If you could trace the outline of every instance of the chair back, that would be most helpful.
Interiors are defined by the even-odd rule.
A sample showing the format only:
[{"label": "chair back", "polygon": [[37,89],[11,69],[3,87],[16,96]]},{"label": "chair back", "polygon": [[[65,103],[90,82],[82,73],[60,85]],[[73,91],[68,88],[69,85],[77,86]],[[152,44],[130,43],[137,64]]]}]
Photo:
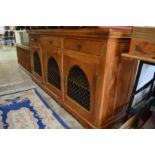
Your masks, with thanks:
[{"label": "chair back", "polygon": [[14,37],[14,32],[12,31],[10,31],[10,35],[9,33],[10,37]]},{"label": "chair back", "polygon": [[12,41],[10,42],[15,41],[15,36],[13,31],[10,31],[9,34],[9,40]]},{"label": "chair back", "polygon": [[7,31],[5,31],[4,35],[5,39],[7,37],[9,37],[9,32]]}]

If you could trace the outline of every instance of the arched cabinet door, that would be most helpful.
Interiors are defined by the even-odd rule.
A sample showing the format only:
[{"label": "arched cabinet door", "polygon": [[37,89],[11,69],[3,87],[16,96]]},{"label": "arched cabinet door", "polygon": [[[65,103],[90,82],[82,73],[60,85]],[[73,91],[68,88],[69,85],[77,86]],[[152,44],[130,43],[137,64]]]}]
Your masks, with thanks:
[{"label": "arched cabinet door", "polygon": [[31,64],[32,72],[33,76],[39,83],[43,81],[43,74],[44,76],[43,71],[42,54],[42,49],[39,47],[33,46],[31,49]]},{"label": "arched cabinet door", "polygon": [[59,49],[50,47],[46,49],[45,54],[44,71],[45,69],[45,82],[46,86],[49,90],[52,95],[58,99],[62,98],[61,97],[62,86],[61,77],[62,73],[60,72],[62,72],[61,65],[61,55],[59,51]]},{"label": "arched cabinet door", "polygon": [[96,76],[95,65],[92,64],[92,65],[85,62],[69,56],[65,55],[64,58],[64,80],[65,78],[64,84],[65,98],[64,96],[65,101],[65,105],[66,104],[74,110],[74,112],[88,120],[91,119],[92,114],[93,110],[93,106],[95,97],[95,78]]},{"label": "arched cabinet door", "polygon": [[42,76],[42,72],[41,63],[40,57],[37,51],[34,51],[33,57],[34,65],[33,63],[34,67],[34,72],[38,74],[40,76]]},{"label": "arched cabinet door", "polygon": [[81,106],[87,110],[90,110],[90,86],[87,76],[84,71],[79,67],[81,66],[75,65],[71,67],[67,76],[67,96],[69,97]]},{"label": "arched cabinet door", "polygon": [[61,90],[61,80],[59,67],[57,62],[54,57],[50,56],[52,57],[48,58],[47,67],[47,81],[56,88],[56,89]]}]

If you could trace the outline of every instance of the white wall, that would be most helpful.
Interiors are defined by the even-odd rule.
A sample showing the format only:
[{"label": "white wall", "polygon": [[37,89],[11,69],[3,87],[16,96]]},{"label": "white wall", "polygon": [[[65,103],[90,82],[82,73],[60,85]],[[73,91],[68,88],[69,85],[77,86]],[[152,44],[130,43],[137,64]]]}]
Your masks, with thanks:
[{"label": "white wall", "polygon": [[[141,87],[151,79],[152,79],[155,71],[155,66],[149,65],[144,64],[142,70],[138,85],[137,89],[139,89]],[[142,100],[143,96],[148,92],[148,89],[145,90],[136,95],[134,101],[133,100],[133,105],[138,102]]]},{"label": "white wall", "polygon": [[5,29],[4,26],[0,26],[0,34],[4,34]]}]

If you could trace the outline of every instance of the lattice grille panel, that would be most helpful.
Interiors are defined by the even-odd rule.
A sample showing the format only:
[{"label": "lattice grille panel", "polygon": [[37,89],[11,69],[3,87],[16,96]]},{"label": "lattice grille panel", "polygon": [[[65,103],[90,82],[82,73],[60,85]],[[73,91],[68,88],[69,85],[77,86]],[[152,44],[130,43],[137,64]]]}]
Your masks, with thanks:
[{"label": "lattice grille panel", "polygon": [[67,80],[67,95],[70,97],[83,107],[88,110],[90,109],[90,92],[89,83],[87,78],[85,74],[81,69],[79,66],[75,66],[70,70]]},{"label": "lattice grille panel", "polygon": [[59,68],[57,63],[53,57],[51,57],[48,61],[48,82],[52,84],[54,86],[60,90],[61,90],[61,86],[60,73]]}]

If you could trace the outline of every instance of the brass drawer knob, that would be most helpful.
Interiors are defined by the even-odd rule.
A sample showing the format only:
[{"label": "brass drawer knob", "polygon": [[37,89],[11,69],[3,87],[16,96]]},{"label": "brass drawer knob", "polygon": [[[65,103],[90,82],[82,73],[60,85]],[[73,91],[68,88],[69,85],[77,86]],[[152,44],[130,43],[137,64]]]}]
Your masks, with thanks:
[{"label": "brass drawer knob", "polygon": [[37,42],[37,39],[33,38],[32,37],[31,41],[36,42]]},{"label": "brass drawer knob", "polygon": [[53,41],[49,41],[49,44],[53,44]]},{"label": "brass drawer knob", "polygon": [[81,49],[81,45],[79,44],[77,44],[76,47],[78,50]]}]

